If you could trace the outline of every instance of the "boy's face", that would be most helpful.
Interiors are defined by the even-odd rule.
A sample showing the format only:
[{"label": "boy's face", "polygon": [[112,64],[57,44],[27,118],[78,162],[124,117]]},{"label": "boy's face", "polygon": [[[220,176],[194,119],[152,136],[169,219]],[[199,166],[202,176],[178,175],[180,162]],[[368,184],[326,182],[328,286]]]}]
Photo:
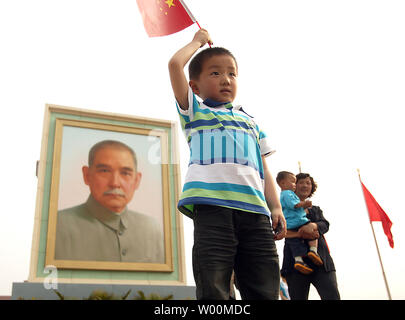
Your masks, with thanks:
[{"label": "boy's face", "polygon": [[294,175],[290,175],[290,173],[287,177],[280,182],[280,186],[282,190],[288,190],[295,191],[296,187],[296,178]]},{"label": "boy's face", "polygon": [[190,85],[194,93],[204,100],[209,98],[218,102],[233,102],[236,96],[237,90],[237,67],[236,63],[232,57],[228,55],[216,55],[207,59],[203,64],[201,74],[197,80],[190,80]]}]

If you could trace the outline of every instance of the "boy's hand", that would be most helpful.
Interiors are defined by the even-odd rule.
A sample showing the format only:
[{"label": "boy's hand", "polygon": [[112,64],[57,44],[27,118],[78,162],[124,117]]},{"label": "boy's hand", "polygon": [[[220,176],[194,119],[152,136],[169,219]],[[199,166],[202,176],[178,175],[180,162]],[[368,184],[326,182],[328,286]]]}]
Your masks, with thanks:
[{"label": "boy's hand", "polygon": [[212,45],[213,43],[207,30],[205,29],[199,29],[194,36],[193,41],[198,42],[200,43],[200,47],[202,47],[206,44]]},{"label": "boy's hand", "polygon": [[286,221],[282,212],[282,210],[276,209],[274,209],[271,214],[272,223],[272,227],[275,233],[274,238],[276,240],[281,240],[281,239],[285,238],[287,232],[286,225]]}]

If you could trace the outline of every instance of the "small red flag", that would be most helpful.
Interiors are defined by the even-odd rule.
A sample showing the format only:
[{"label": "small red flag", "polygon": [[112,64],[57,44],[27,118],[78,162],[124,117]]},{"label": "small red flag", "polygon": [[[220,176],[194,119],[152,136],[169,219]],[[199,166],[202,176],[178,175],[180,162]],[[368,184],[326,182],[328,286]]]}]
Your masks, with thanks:
[{"label": "small red flag", "polygon": [[182,30],[194,23],[195,19],[182,0],[136,0],[141,13],[145,29],[149,37],[165,36]]},{"label": "small red flag", "polygon": [[363,192],[368,211],[370,220],[370,222],[375,221],[381,221],[382,223],[383,229],[388,239],[391,248],[395,247],[394,246],[393,235],[392,237],[391,229],[392,223],[388,216],[380,206],[375,199],[361,181],[361,183]]}]

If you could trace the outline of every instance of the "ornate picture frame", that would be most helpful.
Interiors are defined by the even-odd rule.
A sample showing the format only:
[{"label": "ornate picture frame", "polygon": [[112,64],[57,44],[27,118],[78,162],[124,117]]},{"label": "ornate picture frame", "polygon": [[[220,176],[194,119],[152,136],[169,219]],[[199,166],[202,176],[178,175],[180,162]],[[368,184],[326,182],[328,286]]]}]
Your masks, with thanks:
[{"label": "ornate picture frame", "polygon": [[[29,281],[43,281],[47,276],[49,267],[57,271],[59,281],[76,282],[148,283],[165,284],[170,283],[185,284],[185,277],[182,217],[176,208],[179,192],[180,177],[177,152],[177,127],[175,122],[165,120],[145,118],[79,109],[53,105],[46,105],[41,156],[38,167],[38,183],[37,200]],[[112,141],[127,146],[132,150],[136,168],[134,172],[140,172],[141,178],[123,214],[111,212],[106,221],[98,212],[110,212],[93,195],[95,186],[85,180],[84,168],[89,167],[90,149],[98,143]],[[123,230],[114,230],[109,223],[111,219],[118,222],[117,227]],[[160,247],[159,255],[152,254],[156,247]],[[132,159],[130,153],[123,150],[124,155]],[[156,233],[157,237],[150,237]]]}]

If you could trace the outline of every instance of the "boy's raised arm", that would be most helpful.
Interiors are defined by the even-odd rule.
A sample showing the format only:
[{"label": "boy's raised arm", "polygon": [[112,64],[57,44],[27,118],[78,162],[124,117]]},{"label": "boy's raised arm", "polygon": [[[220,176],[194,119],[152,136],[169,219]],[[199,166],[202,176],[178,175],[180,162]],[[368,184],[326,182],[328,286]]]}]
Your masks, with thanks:
[{"label": "boy's raised arm", "polygon": [[192,41],[175,53],[169,62],[169,71],[172,88],[176,99],[180,106],[183,110],[187,110],[189,106],[188,103],[188,82],[184,72],[184,68],[187,63],[198,49],[203,46],[207,43],[212,43],[210,37],[208,33],[205,29],[201,29],[196,32]]}]

